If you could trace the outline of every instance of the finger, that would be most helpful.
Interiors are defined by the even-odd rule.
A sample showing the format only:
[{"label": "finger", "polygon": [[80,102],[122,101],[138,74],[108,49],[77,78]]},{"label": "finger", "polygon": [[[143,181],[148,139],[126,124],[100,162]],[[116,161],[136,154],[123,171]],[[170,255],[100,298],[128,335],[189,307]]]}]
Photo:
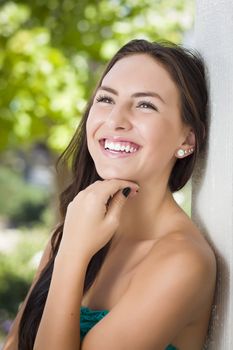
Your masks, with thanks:
[{"label": "finger", "polygon": [[108,206],[111,199],[118,191],[124,189],[122,188],[130,187],[132,191],[131,190],[132,193],[136,192],[139,188],[139,186],[135,183],[131,181],[129,181],[118,179],[113,179],[109,180],[97,181],[88,187],[88,191],[94,192],[96,196],[97,196],[99,201]]},{"label": "finger", "polygon": [[[132,189],[129,187],[124,188],[124,189],[117,192],[112,199],[109,205],[108,211],[107,212],[105,218],[106,221],[110,221],[114,220],[115,223],[119,222],[121,213],[124,206],[127,200],[127,199],[130,195],[131,192],[132,194]],[[136,194],[135,192],[134,195]]]}]

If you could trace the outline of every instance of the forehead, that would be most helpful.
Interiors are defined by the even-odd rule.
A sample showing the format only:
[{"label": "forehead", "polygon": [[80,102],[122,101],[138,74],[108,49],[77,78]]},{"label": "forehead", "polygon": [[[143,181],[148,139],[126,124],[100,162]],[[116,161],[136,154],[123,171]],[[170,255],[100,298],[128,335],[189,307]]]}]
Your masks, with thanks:
[{"label": "forehead", "polygon": [[125,57],[116,62],[115,64],[105,76],[102,82],[102,85],[106,85],[114,88],[119,91],[123,90],[132,92],[144,90],[160,92],[164,99],[171,100],[177,102],[179,97],[179,93],[177,87],[171,78],[165,67],[159,62],[153,58],[146,54],[133,54],[133,55]]}]

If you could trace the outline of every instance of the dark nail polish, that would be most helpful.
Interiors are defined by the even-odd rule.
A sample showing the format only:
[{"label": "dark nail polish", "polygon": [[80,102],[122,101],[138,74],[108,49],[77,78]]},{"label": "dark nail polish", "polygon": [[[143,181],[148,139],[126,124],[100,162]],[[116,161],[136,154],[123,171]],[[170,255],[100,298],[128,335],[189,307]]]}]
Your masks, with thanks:
[{"label": "dark nail polish", "polygon": [[123,189],[122,192],[125,197],[128,197],[129,193],[130,195],[131,189],[130,187],[127,187]]}]

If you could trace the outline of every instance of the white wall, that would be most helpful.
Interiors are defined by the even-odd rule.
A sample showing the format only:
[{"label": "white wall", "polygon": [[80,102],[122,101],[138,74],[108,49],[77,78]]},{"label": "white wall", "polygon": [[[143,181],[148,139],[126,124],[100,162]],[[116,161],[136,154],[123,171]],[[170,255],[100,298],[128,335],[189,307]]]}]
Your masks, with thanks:
[{"label": "white wall", "polygon": [[233,0],[196,0],[195,34],[195,46],[203,55],[207,65],[209,74],[211,102],[210,135],[208,142],[207,154],[201,159],[193,176],[192,218],[214,246],[217,256],[219,270],[218,274],[217,291],[213,310],[210,334],[207,341],[206,349],[217,350],[233,350]]}]

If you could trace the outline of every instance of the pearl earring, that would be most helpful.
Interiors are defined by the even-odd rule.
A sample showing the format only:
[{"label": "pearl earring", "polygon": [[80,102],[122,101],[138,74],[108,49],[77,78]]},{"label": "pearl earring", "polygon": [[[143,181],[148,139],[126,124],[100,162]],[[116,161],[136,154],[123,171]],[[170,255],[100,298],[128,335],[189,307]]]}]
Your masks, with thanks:
[{"label": "pearl earring", "polygon": [[181,157],[185,155],[184,154],[190,153],[194,151],[193,150],[195,149],[191,148],[187,150],[180,149],[177,151],[177,155]]},{"label": "pearl earring", "polygon": [[183,149],[179,149],[177,152],[178,156],[181,156],[182,157],[185,153]]}]

